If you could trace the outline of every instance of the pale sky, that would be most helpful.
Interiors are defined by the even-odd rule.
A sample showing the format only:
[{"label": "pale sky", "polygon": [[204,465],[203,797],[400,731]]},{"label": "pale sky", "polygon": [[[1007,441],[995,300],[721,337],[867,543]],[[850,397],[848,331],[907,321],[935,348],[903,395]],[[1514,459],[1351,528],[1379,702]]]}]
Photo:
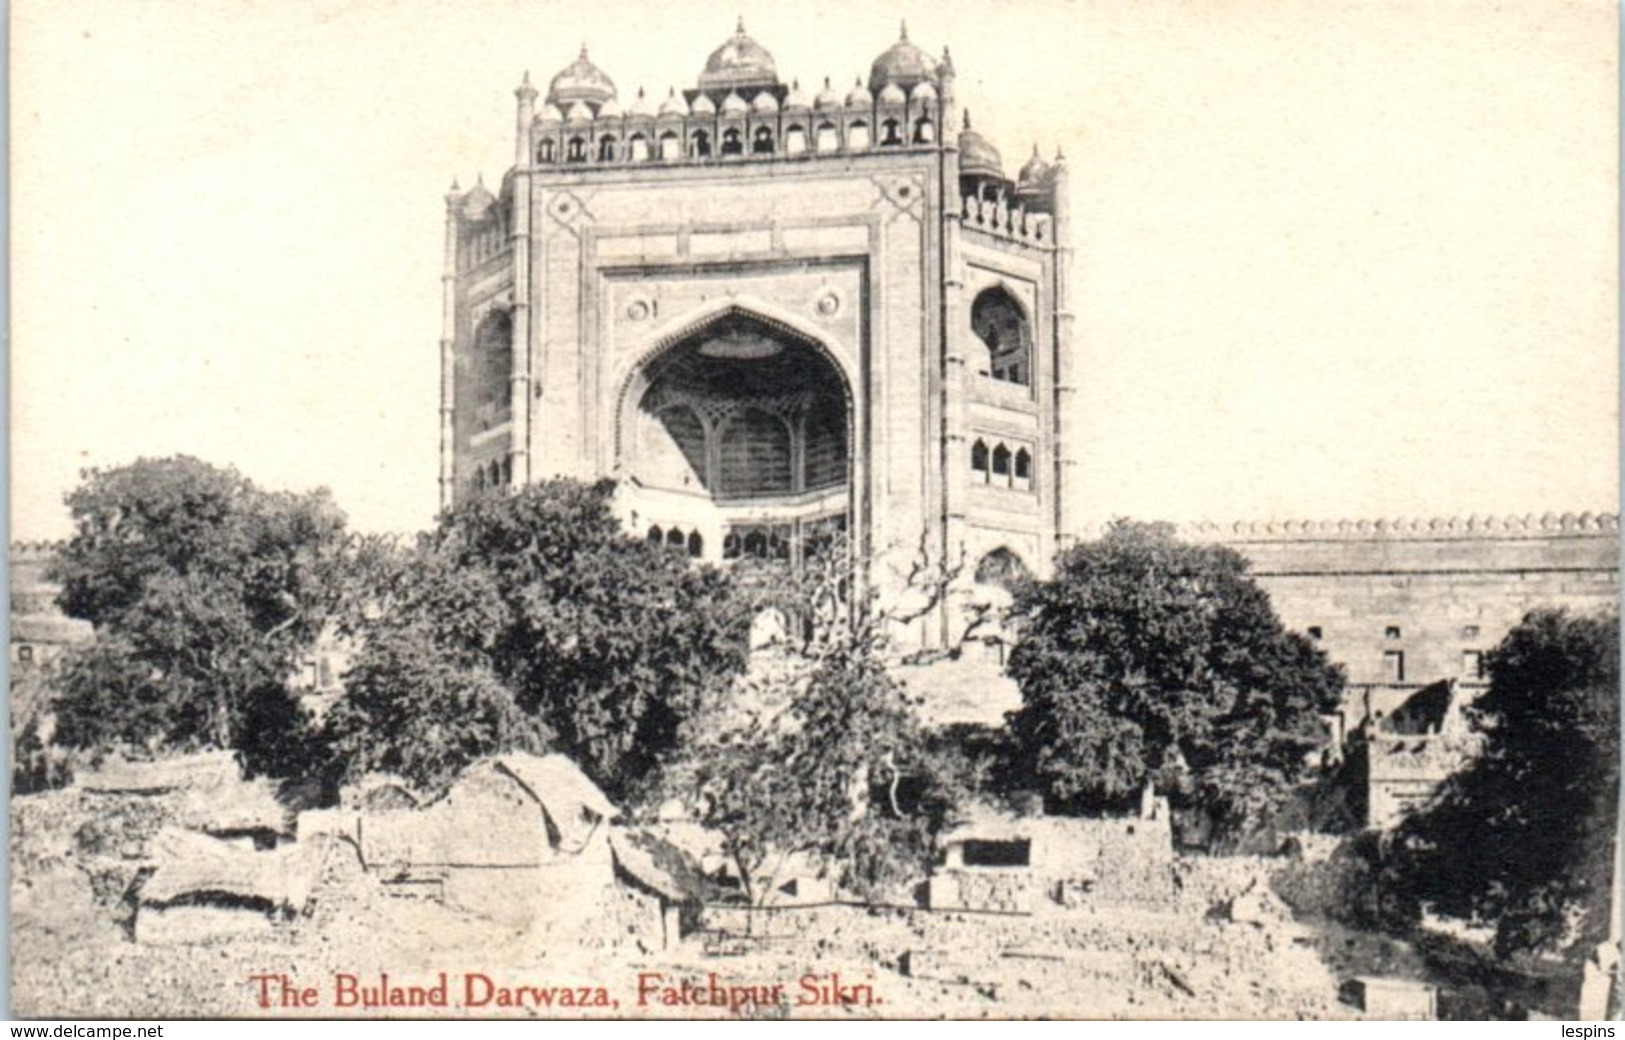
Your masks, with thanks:
[{"label": "pale sky", "polygon": [[236,466],[264,487],[329,487],[359,529],[423,528],[436,510],[438,341],[444,193],[453,178],[496,185],[513,158],[514,88],[527,68],[541,87],[586,44],[628,104],[637,91],[688,87],[740,15],[787,80],[848,86],[896,36],[899,17],[927,51],[952,47],[962,103],[1014,173],[1035,144],[1071,162],[1077,251],[1073,291],[1082,366],[1083,508],[1089,518],[1317,519],[1614,510],[1617,496],[1617,11],[1611,2],[1163,0],[885,5],[852,2],[736,3],[365,0],[29,0],[12,4],[12,538],[62,537],[69,529],[61,499],[80,469],[181,452]]}]

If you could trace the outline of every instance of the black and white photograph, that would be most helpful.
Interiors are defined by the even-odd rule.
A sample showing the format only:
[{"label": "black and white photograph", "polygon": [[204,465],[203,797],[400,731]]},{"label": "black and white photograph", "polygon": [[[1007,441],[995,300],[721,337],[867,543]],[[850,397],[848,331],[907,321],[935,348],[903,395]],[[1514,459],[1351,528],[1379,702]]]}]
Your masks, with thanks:
[{"label": "black and white photograph", "polygon": [[943,0],[927,5],[527,0],[20,0],[10,10],[9,1007],[15,1019],[569,1019],[1608,1020],[1621,1014],[1618,6],[1599,0],[1434,3],[1351,0]]}]

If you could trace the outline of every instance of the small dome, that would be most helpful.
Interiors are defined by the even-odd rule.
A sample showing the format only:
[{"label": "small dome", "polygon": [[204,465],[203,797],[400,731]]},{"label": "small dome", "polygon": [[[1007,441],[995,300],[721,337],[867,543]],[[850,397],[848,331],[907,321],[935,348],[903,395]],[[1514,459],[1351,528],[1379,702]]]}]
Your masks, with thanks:
[{"label": "small dome", "polygon": [[715,103],[706,95],[700,94],[694,100],[691,107],[691,114],[698,116],[715,114],[717,110]]},{"label": "small dome", "polygon": [[537,122],[545,124],[563,122],[563,115],[559,108],[552,104],[546,104],[540,111],[537,116]]},{"label": "small dome", "polygon": [[1003,178],[1002,161],[1000,154],[988,141],[971,128],[968,111],[965,116],[964,127],[959,136],[959,166],[962,175]]},{"label": "small dome", "polygon": [[590,122],[593,117],[592,109],[583,101],[577,101],[570,106],[566,118],[569,123]]},{"label": "small dome", "polygon": [[653,101],[646,94],[641,87],[636,97],[627,110],[627,116],[637,118],[652,118],[655,113],[655,107]]},{"label": "small dome", "polygon": [[1042,159],[1035,144],[1032,156],[1021,168],[1018,174],[1015,195],[1030,212],[1051,212],[1054,175],[1052,166]]},{"label": "small dome", "polygon": [[721,103],[720,108],[721,113],[725,115],[739,115],[748,112],[748,106],[737,92],[730,91]]},{"label": "small dome", "polygon": [[741,19],[733,36],[710,55],[704,71],[700,74],[698,84],[701,90],[778,85],[778,81],[774,59],[768,51],[746,34]]},{"label": "small dome", "polygon": [[601,104],[616,97],[616,89],[612,80],[589,60],[584,45],[575,61],[552,78],[546,98],[547,102],[564,109],[578,102]]},{"label": "small dome", "polygon": [[859,79],[853,89],[846,95],[845,102],[846,107],[870,107],[874,101],[873,95],[863,85]]},{"label": "small dome", "polygon": [[779,105],[772,92],[764,91],[755,96],[750,103],[750,109],[753,113],[761,115],[770,115],[779,112]]},{"label": "small dome", "polygon": [[819,92],[814,101],[814,105],[818,110],[840,108],[843,101],[832,87],[829,78],[825,77],[823,90]]},{"label": "small dome", "polygon": [[799,86],[799,81],[794,81],[783,105],[784,111],[809,110],[812,106],[806,94]]},{"label": "small dome", "polygon": [[899,86],[894,82],[888,82],[878,95],[878,102],[883,105],[902,105],[906,103],[907,97]]},{"label": "small dome", "polygon": [[871,66],[869,85],[871,91],[879,90],[888,82],[895,82],[902,88],[906,90],[925,80],[934,80],[937,74],[937,62],[922,50],[909,41],[905,24],[901,28],[899,40],[877,58]]},{"label": "small dome", "polygon": [[669,93],[668,98],[661,103],[658,114],[662,117],[683,117],[689,114],[689,107],[683,97],[678,95],[673,88]]},{"label": "small dome", "polygon": [[465,193],[459,203],[459,208],[462,218],[469,221],[481,221],[487,218],[496,199],[483,184],[482,178],[477,181],[475,186]]},{"label": "small dome", "polygon": [[1042,159],[1035,143],[1032,155],[1029,159],[1021,168],[1018,174],[1018,191],[1025,186],[1042,187],[1050,172],[1050,165]]},{"label": "small dome", "polygon": [[938,99],[938,93],[934,85],[928,81],[922,81],[914,87],[910,95],[911,99],[917,102],[924,101],[934,101]]}]

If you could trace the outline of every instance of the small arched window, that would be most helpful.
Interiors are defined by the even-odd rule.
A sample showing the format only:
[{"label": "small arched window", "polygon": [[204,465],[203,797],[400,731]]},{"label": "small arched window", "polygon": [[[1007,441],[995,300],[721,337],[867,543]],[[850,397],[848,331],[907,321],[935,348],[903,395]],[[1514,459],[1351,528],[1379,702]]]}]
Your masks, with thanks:
[{"label": "small arched window", "polygon": [[870,144],[869,128],[866,122],[859,120],[851,123],[847,129],[847,147],[851,150],[866,150]]},{"label": "small arched window", "polygon": [[504,457],[501,462],[500,473],[500,478],[502,486],[507,487],[512,485],[512,455]]},{"label": "small arched window", "polygon": [[915,122],[913,136],[914,143],[932,143],[936,140],[934,124],[928,116],[923,116]]},{"label": "small arched window", "polygon": [[991,458],[991,473],[996,477],[1009,477],[1011,472],[1011,465],[1012,459],[1010,450],[1001,442],[993,450]]},{"label": "small arched window", "polygon": [[786,129],[784,141],[786,154],[791,156],[804,154],[807,149],[807,141],[805,129],[798,124],[793,124]]},{"label": "small arched window", "polygon": [[900,123],[895,119],[888,119],[883,122],[881,144],[883,146],[899,146],[904,143],[900,131]]},{"label": "small arched window", "polygon": [[832,122],[824,121],[817,127],[815,143],[816,150],[820,153],[836,152],[839,148],[839,135],[836,127]]},{"label": "small arched window", "polygon": [[1020,448],[1014,456],[1014,476],[1017,480],[1026,481],[1031,479],[1032,473],[1032,462],[1031,455],[1026,448]]},{"label": "small arched window", "polygon": [[703,540],[699,532],[696,531],[689,534],[687,541],[687,551],[689,556],[693,558],[700,558],[703,553]]},{"label": "small arched window", "polygon": [[740,131],[735,128],[729,128],[722,133],[721,156],[730,156],[743,154],[743,145]]},{"label": "small arched window", "polygon": [[771,128],[764,126],[758,126],[754,132],[752,142],[752,154],[772,154],[774,150],[774,140]]},{"label": "small arched window", "polygon": [[571,138],[567,144],[566,157],[566,162],[582,162],[586,160],[587,150],[586,141],[578,136]]},{"label": "small arched window", "polygon": [[664,543],[664,530],[656,524],[649,528],[646,539],[649,544],[658,546]]},{"label": "small arched window", "polygon": [[681,148],[679,138],[676,132],[668,130],[661,134],[659,140],[659,151],[661,160],[675,160],[681,158]]},{"label": "small arched window", "polygon": [[666,545],[682,549],[686,546],[686,539],[683,533],[680,529],[674,527],[667,532],[666,539]]},{"label": "small arched window", "polygon": [[551,138],[540,140],[537,150],[537,161],[540,163],[551,163],[555,162],[556,152],[555,143]]},{"label": "small arched window", "polygon": [[629,154],[631,162],[646,162],[650,157],[648,138],[643,133],[636,133],[629,139]]},{"label": "small arched window", "polygon": [[696,129],[691,136],[691,156],[697,158],[703,158],[711,156],[712,152],[711,139],[709,132],[703,129]]},{"label": "small arched window", "polygon": [[598,158],[599,162],[613,162],[616,157],[616,140],[613,135],[604,135],[599,142]]},{"label": "small arched window", "polygon": [[989,466],[989,450],[985,441],[979,439],[972,444],[971,455],[971,466],[974,478],[983,483],[987,482]]}]

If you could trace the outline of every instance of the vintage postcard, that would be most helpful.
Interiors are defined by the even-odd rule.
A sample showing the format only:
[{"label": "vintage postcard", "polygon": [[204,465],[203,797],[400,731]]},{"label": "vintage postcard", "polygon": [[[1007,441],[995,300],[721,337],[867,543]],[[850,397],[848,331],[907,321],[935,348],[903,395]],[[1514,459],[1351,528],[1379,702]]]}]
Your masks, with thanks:
[{"label": "vintage postcard", "polygon": [[1619,1011],[1617,5],[1600,2],[939,2],[927,5],[409,0],[27,0],[11,9],[10,1013],[21,1018],[581,1018],[1598,1019]]}]

